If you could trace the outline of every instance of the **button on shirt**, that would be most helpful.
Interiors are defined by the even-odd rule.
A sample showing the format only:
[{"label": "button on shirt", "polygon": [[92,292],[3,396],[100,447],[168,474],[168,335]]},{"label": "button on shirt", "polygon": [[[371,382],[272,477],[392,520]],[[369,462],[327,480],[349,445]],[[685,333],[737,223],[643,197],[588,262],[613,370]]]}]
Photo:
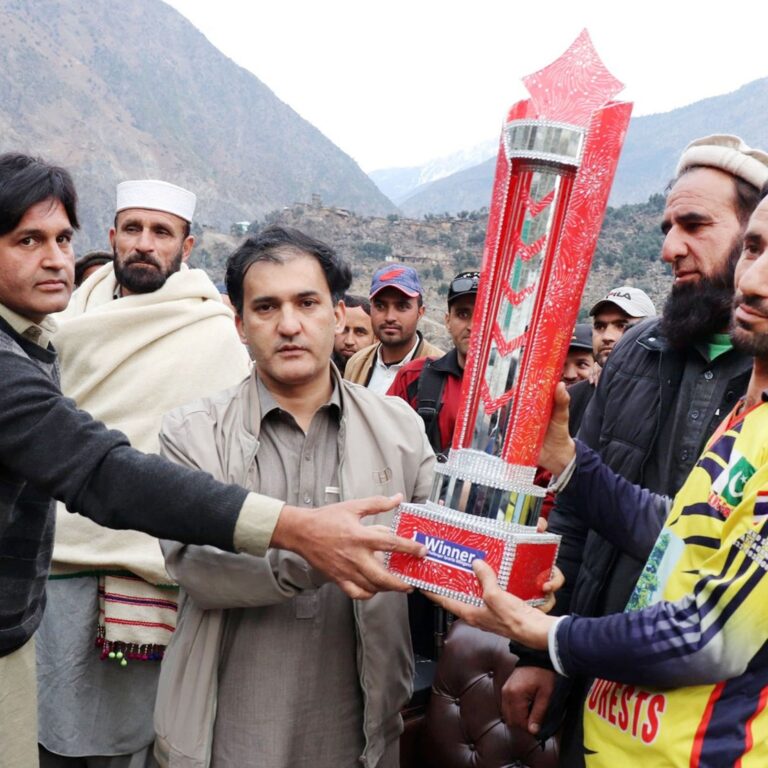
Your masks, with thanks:
[{"label": "button on shirt", "polygon": [[254,425],[254,433],[259,435],[259,446],[256,462],[254,484],[263,493],[277,492],[276,498],[284,498],[288,504],[299,506],[318,506],[339,501],[338,492],[334,492],[338,485],[338,437],[341,408],[340,394],[335,384],[330,400],[316,411],[305,435],[292,415],[282,409],[258,377],[257,390],[261,413],[261,425]]},{"label": "button on shirt", "polygon": [[735,402],[735,396],[728,402],[728,392],[732,377],[737,373],[740,357],[732,349],[710,360],[707,348],[703,346],[688,350],[682,379],[668,422],[662,425],[658,445],[667,447],[658,451],[649,459],[643,478],[643,485],[656,492],[658,488],[672,488],[676,491],[681,487],[714,427],[724,417]]},{"label": "button on shirt", "polygon": [[[222,644],[212,768],[317,768],[318,764],[350,768],[356,766],[364,745],[362,692],[359,681],[356,655],[357,639],[352,601],[335,585],[327,584],[317,589],[307,589],[282,604],[227,610]],[[259,435],[259,446],[248,484],[253,488],[297,506],[316,506],[338,501],[338,438],[342,401],[336,385],[330,400],[315,412],[306,434],[257,378],[256,384],[261,416],[253,431]]]}]

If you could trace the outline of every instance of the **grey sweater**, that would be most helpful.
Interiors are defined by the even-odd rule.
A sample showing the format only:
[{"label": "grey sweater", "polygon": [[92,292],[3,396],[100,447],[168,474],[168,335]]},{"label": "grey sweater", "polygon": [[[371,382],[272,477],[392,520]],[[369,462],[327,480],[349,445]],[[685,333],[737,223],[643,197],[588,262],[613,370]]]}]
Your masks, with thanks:
[{"label": "grey sweater", "polygon": [[96,421],[60,393],[55,350],[44,348],[20,336],[0,317],[0,657],[20,648],[39,626],[45,601],[45,586],[52,553],[55,498],[104,526],[120,529],[133,528],[157,537],[197,544],[210,544],[231,552],[235,525],[247,491],[215,482],[209,475],[184,469],[153,455],[145,455],[131,448],[126,437]]}]

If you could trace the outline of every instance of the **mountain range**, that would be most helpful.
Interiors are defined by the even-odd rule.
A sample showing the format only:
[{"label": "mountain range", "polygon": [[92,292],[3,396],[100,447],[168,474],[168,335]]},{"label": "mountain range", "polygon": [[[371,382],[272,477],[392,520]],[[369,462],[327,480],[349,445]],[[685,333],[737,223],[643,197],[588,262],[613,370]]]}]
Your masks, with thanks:
[{"label": "mountain range", "polygon": [[[234,222],[254,222],[297,202],[321,204],[365,216],[419,216],[482,210],[489,203],[497,142],[493,140],[413,168],[382,169],[367,176],[351,158],[281,100],[265,84],[222,54],[184,17],[160,0],[135,0],[129,4],[107,0],[0,0],[0,151],[25,151],[60,163],[72,171],[80,193],[83,230],[77,241],[78,251],[104,246],[112,216],[115,183],[129,178],[156,177],[188,187],[198,195],[197,225],[211,231],[229,232]],[[664,190],[681,149],[693,138],[715,132],[737,133],[753,146],[768,146],[768,81],[765,77],[726,95],[717,96],[662,114],[632,119],[610,200],[611,206],[643,201]]]},{"label": "mountain range", "polygon": [[25,151],[59,163],[72,170],[80,195],[83,232],[78,239],[78,249],[103,246],[114,208],[114,184],[129,178],[156,177],[188,187],[198,195],[198,223],[227,232],[233,221],[252,220],[272,210],[319,195],[326,203],[368,214],[386,215],[397,210],[352,159],[282,101],[265,84],[222,54],[184,17],[160,0],[134,0],[128,3],[100,0],[0,0],[0,151]]},{"label": "mountain range", "polygon": [[468,168],[473,168],[495,154],[498,142],[491,139],[465,150],[461,150],[429,161],[419,166],[384,169],[373,171],[369,175],[385,195],[398,205],[428,187],[433,183]]},{"label": "mountain range", "polygon": [[[736,134],[753,147],[768,147],[768,125],[763,117],[768,111],[768,78],[762,78],[745,85],[734,92],[705,99],[669,112],[633,118],[630,124],[609,201],[612,206],[646,201],[651,195],[662,192],[673,175],[678,157],[686,145],[695,138],[716,133]],[[457,213],[464,210],[478,210],[488,205],[493,180],[497,142],[491,142],[482,161],[474,165],[457,165],[453,171],[426,183],[420,180],[421,168],[380,170],[371,173],[371,177],[388,196],[396,202],[404,215],[418,217],[426,214]],[[442,168],[449,167],[451,156],[443,159]],[[430,167],[441,166],[441,161],[432,161]]]}]

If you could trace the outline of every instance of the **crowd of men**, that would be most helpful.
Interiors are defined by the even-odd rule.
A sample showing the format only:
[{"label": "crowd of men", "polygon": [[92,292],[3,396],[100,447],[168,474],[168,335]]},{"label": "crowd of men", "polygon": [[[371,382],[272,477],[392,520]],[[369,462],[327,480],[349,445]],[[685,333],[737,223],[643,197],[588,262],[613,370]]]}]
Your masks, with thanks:
[{"label": "crowd of men", "polygon": [[[145,768],[153,766],[392,768],[399,764],[400,713],[411,695],[414,650],[430,632],[431,603],[406,599],[407,585],[384,570],[376,553],[395,549],[423,557],[423,547],[389,533],[391,510],[402,499],[421,503],[431,490],[434,462],[446,458],[456,422],[480,273],[462,271],[449,282],[444,323],[452,345],[445,354],[418,329],[425,311],[423,286],[413,266],[390,262],[373,273],[367,298],[350,294],[351,268],[331,247],[297,230],[271,226],[244,240],[227,260],[226,292],[232,311],[204,272],[185,265],[193,250],[194,193],[160,180],[133,180],[118,184],[109,251],[91,252],[75,262],[72,237],[79,225],[75,187],[67,171],[23,154],[0,155],[0,734],[0,765],[52,768]],[[709,136],[686,147],[667,191],[662,254],[674,278],[660,317],[648,295],[634,285],[615,287],[589,309],[590,321],[575,327],[541,460],[555,498],[548,527],[563,536],[558,563],[566,581],[549,616],[498,590],[492,570],[477,564],[487,603],[480,609],[432,595],[443,608],[510,639],[520,662],[501,690],[504,719],[544,739],[557,735],[561,766],[611,766],[623,758],[632,764],[717,766],[768,762],[764,738],[768,615],[764,605],[768,512],[768,244],[768,156],[732,136]]]}]

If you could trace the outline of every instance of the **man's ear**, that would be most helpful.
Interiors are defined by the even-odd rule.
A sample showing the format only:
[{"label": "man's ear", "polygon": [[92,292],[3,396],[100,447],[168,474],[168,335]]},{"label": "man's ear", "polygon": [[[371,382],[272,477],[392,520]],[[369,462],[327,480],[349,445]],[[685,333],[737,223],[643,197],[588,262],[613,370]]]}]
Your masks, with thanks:
[{"label": "man's ear", "polygon": [[334,307],[335,325],[334,329],[336,334],[341,333],[345,327],[346,317],[346,307],[343,300],[339,300]]},{"label": "man's ear", "polygon": [[185,238],[182,247],[182,261],[185,262],[189,259],[195,242],[194,236],[190,235]]},{"label": "man's ear", "polygon": [[110,244],[110,246],[114,253],[114,251],[116,231],[114,227],[111,227],[109,231],[108,236]]},{"label": "man's ear", "polygon": [[236,312],[235,315],[235,323],[238,334],[242,343],[247,345],[247,339],[244,332],[243,322],[240,314]]},{"label": "man's ear", "polygon": [[424,315],[425,311],[425,306],[422,304],[418,309],[418,317],[420,318]]}]

